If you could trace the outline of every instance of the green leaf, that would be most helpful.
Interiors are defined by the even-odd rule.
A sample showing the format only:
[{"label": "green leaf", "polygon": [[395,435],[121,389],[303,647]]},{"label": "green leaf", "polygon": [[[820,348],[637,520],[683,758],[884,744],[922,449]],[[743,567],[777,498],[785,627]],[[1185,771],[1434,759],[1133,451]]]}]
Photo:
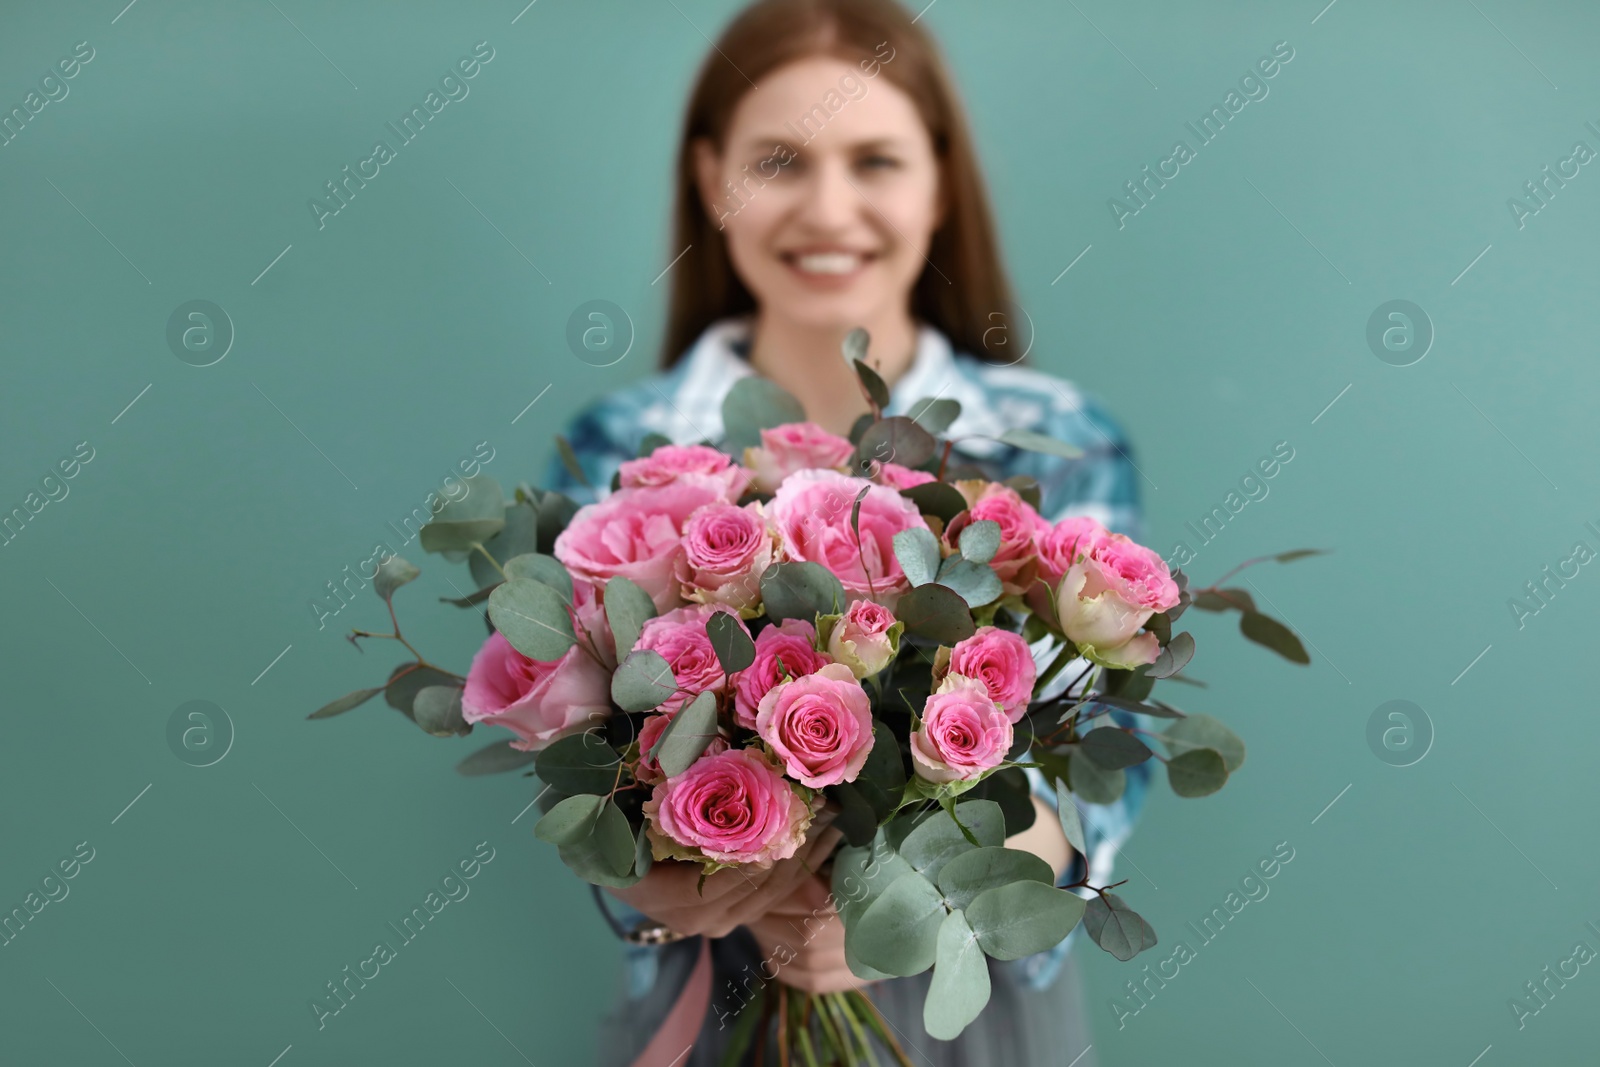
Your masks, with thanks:
[{"label": "green leaf", "polygon": [[961,410],[960,403],[952,399],[924,398],[913,404],[908,412],[908,416],[930,433],[936,435],[942,434],[959,417]]},{"label": "green leaf", "polygon": [[895,609],[896,617],[905,623],[909,632],[946,645],[953,645],[975,633],[976,629],[966,601],[956,592],[940,584],[929,584],[914,588],[900,598]]},{"label": "green leaf", "polygon": [[879,814],[856,783],[837,783],[827,789],[828,795],[838,803],[839,810],[832,826],[840,831],[849,845],[859,847],[869,844],[875,835],[879,824]]},{"label": "green leaf", "polygon": [[999,523],[992,520],[976,520],[963,527],[958,537],[958,544],[962,557],[974,563],[988,563],[993,559],[1000,546],[1002,537]]},{"label": "green leaf", "polygon": [[881,412],[889,403],[889,389],[879,374],[861,359],[855,359],[852,365],[862,386],[875,408]]},{"label": "green leaf", "polygon": [[866,359],[870,342],[870,333],[860,326],[851,330],[846,336],[841,345],[841,352],[847,365],[853,365]]},{"label": "green leaf", "polygon": [[817,614],[831,614],[842,611],[847,599],[839,579],[819,563],[803,562],[774,563],[763,572],[759,583],[768,617],[775,623],[791,617],[813,623]]},{"label": "green leaf", "polygon": [[651,432],[645,435],[640,444],[637,454],[637,458],[645,458],[661,447],[672,444],[672,439],[659,433]]},{"label": "green leaf", "polygon": [[1195,643],[1191,634],[1184,632],[1173,636],[1148,669],[1149,676],[1156,679],[1169,678],[1183,669],[1192,659],[1195,649]]},{"label": "green leaf", "polygon": [[548,843],[562,845],[578,841],[591,835],[599,817],[600,811],[608,801],[604,795],[573,795],[560,802],[541,818],[533,829],[535,837]]},{"label": "green leaf", "polygon": [[1248,639],[1270,649],[1286,659],[1299,664],[1310,664],[1310,658],[1299,638],[1290,630],[1275,619],[1259,612],[1246,612],[1240,618],[1240,631]]},{"label": "green leaf", "polygon": [[578,483],[587,487],[591,484],[571,444],[563,435],[557,434],[555,440],[557,451],[563,465]]},{"label": "green leaf", "polygon": [[384,689],[385,700],[389,705],[414,720],[413,707],[416,696],[420,690],[427,687],[460,684],[460,680],[431,667],[415,667],[412,662],[399,664],[392,672]]},{"label": "green leaf", "polygon": [[938,886],[951,906],[957,908],[966,908],[976,896],[988,890],[1020,880],[1031,880],[1052,886],[1056,877],[1049,864],[1031,852],[996,846],[986,846],[957,855],[944,865],[937,878]]},{"label": "green leaf", "polygon": [[725,611],[716,611],[707,619],[707,635],[725,674],[730,675],[749,666],[755,660],[755,645],[745,626],[736,615]]},{"label": "green leaf", "polygon": [[463,776],[477,776],[509,772],[535,762],[538,753],[511,748],[510,741],[498,741],[477,750],[458,762],[455,769]]},{"label": "green leaf", "polygon": [[542,582],[520,578],[509,580],[494,589],[488,600],[488,613],[494,625],[517,651],[531,659],[547,663],[557,661],[574,645],[576,640],[569,611],[558,592]]},{"label": "green leaf", "polygon": [[1155,931],[1143,918],[1114,893],[1104,892],[1089,901],[1083,917],[1085,929],[1096,943],[1120,961],[1127,962],[1144,950],[1155,947],[1157,943]]},{"label": "green leaf", "polygon": [[375,590],[381,599],[388,602],[398,588],[416,579],[420,574],[420,569],[397,555],[391,555],[381,562],[373,579]]},{"label": "green leaf", "polygon": [[1330,550],[1316,549],[1298,549],[1277,554],[1271,558],[1280,563],[1288,563],[1306,557],[1323,554],[1327,554]]},{"label": "green leaf", "polygon": [[1127,768],[1148,760],[1152,754],[1149,748],[1126,730],[1111,726],[1101,726],[1089,731],[1080,742],[1079,750],[1101,768],[1110,771]]},{"label": "green leaf", "polygon": [[[553,551],[554,542],[570,523],[578,509],[577,503],[559,492],[551,491],[544,494],[538,501],[536,527],[536,540],[531,550],[549,553]],[[496,559],[503,558],[502,553],[496,553]],[[515,552],[507,552],[503,555],[515,555]]]},{"label": "green leaf", "polygon": [[1222,588],[1216,592],[1202,591],[1193,598],[1193,606],[1201,610],[1213,612],[1222,612],[1233,610],[1252,612],[1256,610],[1253,599],[1249,591],[1241,588]]},{"label": "green leaf", "polygon": [[626,817],[615,803],[602,796],[581,795],[567,798],[550,810],[535,827],[535,835],[541,839],[558,845],[562,860],[579,876],[595,884],[623,887],[637,882],[635,838]]},{"label": "green leaf", "polygon": [[998,575],[989,564],[957,556],[946,559],[938,574],[937,583],[957,593],[969,608],[976,608],[991,603],[1003,594],[1003,585]]},{"label": "green leaf", "polygon": [[417,694],[413,706],[413,713],[416,722],[424,731],[439,737],[459,736],[470,732],[471,727],[465,721],[462,715],[461,699],[463,690],[458,686],[432,686],[421,689]]},{"label": "green leaf", "polygon": [[746,447],[760,446],[760,430],[807,420],[804,409],[792,396],[770,380],[755,374],[736,381],[723,401],[722,411],[727,449],[737,455]]},{"label": "green leaf", "polygon": [[1121,769],[1105,769],[1100,766],[1076,745],[1071,752],[1068,766],[1069,784],[1072,791],[1091,804],[1111,804],[1121,797],[1126,785],[1126,772]]},{"label": "green leaf", "polygon": [[935,963],[940,921],[946,912],[944,900],[938,889],[921,874],[910,872],[901,875],[859,915],[854,925],[846,927],[846,942],[857,958],[869,966],[889,974],[904,977],[920,973]]},{"label": "green leaf", "polygon": [[983,951],[999,960],[1014,960],[1051,948],[1063,941],[1084,915],[1085,902],[1074,894],[1045,882],[1023,880],[985,891],[976,897],[964,911]]},{"label": "green leaf", "polygon": [[1087,857],[1087,850],[1082,822],[1071,792],[1062,783],[1056,786],[1057,797],[1058,817],[1067,840],[1078,854]]},{"label": "green leaf", "polygon": [[965,498],[954,486],[942,481],[926,483],[900,490],[901,495],[913,501],[922,513],[935,516],[947,524],[968,508]]},{"label": "green leaf", "polygon": [[916,526],[899,531],[893,537],[893,547],[897,561],[913,587],[928,584],[936,578],[940,562],[940,551],[937,539],[930,530],[922,526]]},{"label": "green leaf", "polygon": [[703,692],[675,714],[662,732],[650,754],[669,779],[682,773],[699,758],[717,735],[716,698],[714,692]]},{"label": "green leaf", "polygon": [[1051,455],[1069,459],[1076,459],[1083,455],[1083,450],[1040,433],[1024,429],[1014,428],[1005,431],[997,438],[1002,442],[1027,451]]},{"label": "green leaf", "polygon": [[919,467],[933,456],[939,447],[936,439],[913,420],[904,416],[891,416],[877,421],[863,434],[856,453],[856,471],[864,473],[871,470],[873,463],[893,462],[906,467]]},{"label": "green leaf", "polygon": [[1220,752],[1211,748],[1196,748],[1172,757],[1167,764],[1168,783],[1176,795],[1189,798],[1205,796],[1220,790],[1226,782],[1228,775],[1226,762]]},{"label": "green leaf", "polygon": [[873,743],[861,772],[853,784],[855,789],[871,804],[876,815],[875,825],[888,817],[897,807],[907,779],[904,759],[894,733],[880,719],[873,722]]},{"label": "green leaf", "polygon": [[458,500],[447,501],[430,522],[420,530],[420,542],[424,551],[469,550],[473,545],[487,542],[505,527],[505,503],[500,484],[491,476],[480,474],[462,480],[468,492]]},{"label": "green leaf", "polygon": [[839,913],[848,926],[901,875],[912,871],[910,864],[888,846],[882,831],[875,836],[873,846],[840,848],[836,854],[832,879],[832,889]]},{"label": "green leaf", "polygon": [[566,604],[571,604],[574,594],[572,578],[566,568],[555,557],[537,553],[524,553],[504,562],[502,566],[507,580],[516,579],[526,579],[540,582],[555,590]]},{"label": "green leaf", "polygon": [[605,584],[604,610],[615,640],[619,657],[626,657],[636,645],[644,623],[656,615],[656,607],[648,593],[626,577],[614,577]]},{"label": "green leaf", "polygon": [[535,772],[539,779],[554,790],[571,795],[609,792],[617,776],[618,754],[598,733],[586,731],[557,739],[536,755]]},{"label": "green leaf", "polygon": [[954,1040],[984,1009],[991,996],[990,977],[984,951],[964,915],[958,910],[947,915],[939,927],[936,944],[936,962],[924,1005],[924,1028],[931,1037],[941,1040]]},{"label": "green leaf", "polygon": [[357,690],[330,702],[306,717],[313,720],[329,718],[342,714],[359,706],[383,691],[382,687]]},{"label": "green leaf", "polygon": [[[1003,843],[1005,830],[1003,811],[996,802],[985,800],[966,800],[957,805],[955,817],[944,811],[935,812],[920,823],[906,837],[897,850],[916,871],[931,879],[936,879],[944,865],[956,856],[980,846],[998,846]],[[978,844],[970,842],[961,827],[971,832]]]},{"label": "green leaf", "polygon": [[1201,748],[1213,749],[1221,755],[1229,776],[1244,763],[1246,752],[1244,742],[1229,728],[1210,715],[1196,713],[1176,722],[1163,731],[1163,741],[1171,754],[1175,755]]},{"label": "green leaf", "polygon": [[660,706],[676,692],[676,680],[669,663],[659,653],[649,649],[638,649],[628,654],[612,676],[610,691],[612,698],[624,711],[633,712],[648,711]]},{"label": "green leaf", "polygon": [[1025,475],[1016,475],[1006,479],[1001,483],[1015,490],[1021,498],[1036,510],[1040,509],[1042,505],[1042,488],[1035,478]]},{"label": "green leaf", "polygon": [[[516,502],[507,506],[504,511],[505,527],[483,544],[485,551],[496,560],[504,561],[519,555],[539,551],[538,525],[539,513],[535,505],[525,502]],[[475,551],[468,558],[469,571],[474,581],[481,587],[498,583],[504,579],[483,554]]]},{"label": "green leaf", "polygon": [[1125,710],[1162,718],[1177,719],[1185,716],[1182,712],[1160,701],[1131,700],[1097,693],[1091,696],[1086,704],[1102,704]]}]

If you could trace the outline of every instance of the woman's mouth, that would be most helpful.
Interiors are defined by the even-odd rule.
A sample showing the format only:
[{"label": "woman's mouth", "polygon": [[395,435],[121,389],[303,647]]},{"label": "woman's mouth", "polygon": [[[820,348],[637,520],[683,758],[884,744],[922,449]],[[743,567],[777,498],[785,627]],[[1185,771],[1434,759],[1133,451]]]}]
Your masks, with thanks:
[{"label": "woman's mouth", "polygon": [[780,253],[780,258],[794,274],[811,283],[834,286],[847,283],[859,275],[866,266],[877,258],[875,253],[838,250],[793,252]]}]

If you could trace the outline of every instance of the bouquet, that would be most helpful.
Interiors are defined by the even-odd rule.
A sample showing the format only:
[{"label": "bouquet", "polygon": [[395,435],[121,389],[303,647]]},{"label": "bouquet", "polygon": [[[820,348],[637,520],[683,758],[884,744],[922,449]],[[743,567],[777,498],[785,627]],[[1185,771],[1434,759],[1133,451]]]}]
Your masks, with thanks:
[{"label": "bouquet", "polygon": [[[496,481],[481,473],[420,532],[422,549],[468,565],[478,591],[450,603],[485,610],[490,633],[464,677],[427,661],[400,632],[392,598],[419,570],[393,555],[372,576],[394,632],[353,631],[349,639],[392,638],[413,654],[381,686],[355,691],[312,714],[326,719],[381,694],[429,734],[452,738],[492,725],[515,735],[468,756],[458,768],[470,775],[534,766],[543,814],[534,831],[580,877],[597,886],[629,887],[660,861],[762,869],[793,855],[826,805],[844,839],[831,861],[832,902],[845,926],[848,964],[864,980],[932,972],[924,1025],[934,1038],[953,1039],[984,1009],[991,992],[986,957],[1011,961],[1057,946],[1079,923],[1102,948],[1124,961],[1157,944],[1155,931],[1119,894],[1084,877],[1062,889],[1044,860],[1003,843],[1035,820],[1029,770],[1053,786],[1061,829],[1078,854],[1087,854],[1080,806],[1115,802],[1131,766],[1158,759],[1175,794],[1194,798],[1218,791],[1244,760],[1244,743],[1219,721],[1152,696],[1157,680],[1184,681],[1196,642],[1174,628],[1187,609],[1239,613],[1242,634],[1300,664],[1310,660],[1298,639],[1236,587],[1193,588],[1155,552],[1082,516],[1050,524],[1038,514],[1039,486],[1027,477],[998,482],[950,462],[954,440],[940,438],[961,410],[952,399],[922,400],[906,416],[884,416],[889,390],[865,359],[867,335],[856,330],[843,346],[870,406],[847,440],[807,422],[797,402],[766,379],[744,378],[727,394],[722,448],[648,440],[599,502],[581,507],[565,496],[519,484],[509,502]],[[729,1062],[776,1029],[780,1063],[876,1063],[869,1034],[909,1063],[864,994],[793,995],[778,988],[743,1011]],[[1019,428],[999,440],[1070,461],[1079,449]],[[583,476],[569,445],[557,438],[567,468]]]}]

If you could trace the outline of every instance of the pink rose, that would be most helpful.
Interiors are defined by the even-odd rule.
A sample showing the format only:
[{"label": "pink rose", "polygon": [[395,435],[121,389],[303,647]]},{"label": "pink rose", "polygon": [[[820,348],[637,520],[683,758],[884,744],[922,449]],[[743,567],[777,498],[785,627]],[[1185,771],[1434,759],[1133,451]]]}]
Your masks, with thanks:
[{"label": "pink rose", "polygon": [[736,673],[733,680],[735,698],[734,717],[739,726],[755,730],[759,705],[765,695],[789,676],[796,677],[813,673],[830,662],[830,657],[816,650],[816,632],[812,624],[800,619],[788,619],[762,629],[755,639],[755,658],[750,666]]},{"label": "pink rose", "polygon": [[1036,676],[1036,666],[1028,643],[1018,634],[991,626],[984,626],[952,648],[949,665],[949,673],[981,681],[990,696],[1006,713],[1009,721],[1014,724],[1022,718],[1031,699]]},{"label": "pink rose", "polygon": [[837,661],[849,666],[857,679],[869,677],[884,669],[898,654],[900,636],[905,627],[887,608],[868,600],[858,600],[853,602],[842,616],[833,617],[826,641],[827,653]]},{"label": "pink rose", "polygon": [[756,731],[783,762],[788,775],[814,789],[856,779],[874,742],[870,699],[850,669],[843,664],[834,663],[770,690],[760,701]]},{"label": "pink rose", "polygon": [[674,571],[676,563],[683,552],[682,528],[694,509],[721,499],[721,493],[708,481],[683,480],[662,487],[621,489],[599,503],[581,507],[555,541],[554,555],[576,576],[601,584],[618,575],[632,580],[649,594],[659,611],[668,611],[681,603]]},{"label": "pink rose", "polygon": [[651,798],[642,805],[655,859],[702,859],[721,864],[748,864],[764,868],[793,855],[805,838],[815,810],[823,802],[820,794],[807,804],[770,760],[754,748],[739,748],[701,757],[681,775],[655,785]]},{"label": "pink rose", "polygon": [[[927,527],[916,505],[893,489],[831,471],[806,469],[790,476],[778,490],[767,510],[787,559],[819,563],[836,575],[851,598],[867,597],[880,602],[891,601],[910,587],[893,551],[893,535],[905,529]],[[851,526],[851,514],[856,497],[864,489],[859,515],[860,545]]]},{"label": "pink rose", "polygon": [[615,640],[605,613],[599,586],[580,578],[573,581],[574,594],[572,602],[573,616],[580,641],[586,635],[609,669],[614,669],[617,663]]},{"label": "pink rose", "polygon": [[1138,632],[1152,614],[1170,609],[1178,604],[1180,593],[1160,555],[1120,534],[1108,534],[1083,558],[1068,569],[1057,593],[1057,609],[1064,634],[1077,645],[1081,655],[1093,662],[1116,669],[1128,669],[1155,661],[1160,651],[1156,635]]},{"label": "pink rose", "polygon": [[684,530],[684,555],[680,558],[677,573],[684,598],[708,604],[723,604],[747,618],[758,614],[761,597],[759,578],[773,559],[773,540],[759,503],[752,503],[743,508],[727,503],[705,505],[690,515]]},{"label": "pink rose", "polygon": [[1096,520],[1088,516],[1074,516],[1062,520],[1042,531],[1037,543],[1040,574],[1053,588],[1070,567],[1082,556],[1088,553],[1103,539],[1108,536],[1108,531]]},{"label": "pink rose", "polygon": [[1023,500],[1016,490],[1003,484],[966,481],[956,484],[970,504],[968,511],[951,522],[946,531],[946,541],[953,547],[957,546],[960,532],[973,521],[994,520],[1000,527],[1001,537],[1000,546],[989,563],[1001,580],[1004,591],[1013,595],[1023,593],[1032,583],[1037,550],[1036,539],[1048,531],[1048,526],[1033,507]]},{"label": "pink rose", "polygon": [[[634,770],[634,779],[648,784],[664,780],[665,776],[656,759],[647,755],[660,738],[666,727],[675,715],[662,713],[648,716],[639,730],[639,755]],[[720,733],[712,739],[702,755],[714,755],[727,750],[730,746],[727,738]]]},{"label": "pink rose", "polygon": [[951,673],[925,703],[919,728],[911,733],[911,752],[917,776],[935,783],[976,780],[1005,760],[1013,740],[1012,725],[1004,710],[991,699],[984,682]]},{"label": "pink rose", "polygon": [[683,481],[697,481],[708,479],[719,487],[726,500],[734,501],[742,494],[749,480],[749,472],[733,464],[732,457],[708,445],[662,445],[647,456],[622,462],[619,469],[621,488],[660,487]]},{"label": "pink rose", "polygon": [[848,439],[837,436],[810,422],[798,422],[761,430],[762,446],[747,449],[744,458],[746,466],[752,469],[756,487],[767,493],[775,492],[783,481],[795,472],[806,469],[846,469],[856,449]]},{"label": "pink rose", "polygon": [[927,472],[906,467],[890,462],[879,463],[874,480],[880,484],[897,489],[904,489],[937,481],[935,475]]},{"label": "pink rose", "polygon": [[487,722],[507,728],[519,736],[510,746],[523,751],[539,751],[562,736],[578,732],[612,714],[609,672],[577,646],[570,648],[559,661],[547,662],[532,660],[514,649],[502,633],[492,633],[473,658],[462,697],[462,715],[467,723]]},{"label": "pink rose", "polygon": [[671,668],[674,681],[679,691],[660,705],[659,711],[674,713],[701,692],[722,690],[728,680],[707,634],[707,622],[716,609],[702,605],[691,605],[645,621],[635,649],[647,649],[659,653]]}]

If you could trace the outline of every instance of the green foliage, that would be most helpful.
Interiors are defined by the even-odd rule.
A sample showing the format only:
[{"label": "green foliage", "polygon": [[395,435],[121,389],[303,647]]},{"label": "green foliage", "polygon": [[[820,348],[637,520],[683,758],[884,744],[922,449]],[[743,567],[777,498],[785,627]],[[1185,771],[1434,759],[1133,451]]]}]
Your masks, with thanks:
[{"label": "green foliage", "polygon": [[607,620],[614,637],[619,658],[625,658],[636,645],[644,623],[656,615],[656,608],[650,596],[636,584],[627,578],[614,577],[606,583],[603,601]]},{"label": "green foliage", "polygon": [[938,928],[935,957],[936,963],[924,1005],[924,1025],[928,1035],[941,1040],[953,1040],[978,1016],[987,1004],[991,995],[990,978],[984,949],[962,912],[958,910],[949,913]]},{"label": "green foliage", "polygon": [[1186,632],[1172,636],[1155,661],[1148,669],[1149,676],[1155,679],[1165,679],[1177,674],[1191,661],[1195,650],[1195,643],[1192,635]]},{"label": "green foliage", "polygon": [[933,457],[938,448],[936,439],[912,419],[904,416],[892,416],[879,419],[863,433],[857,448],[856,471],[863,472],[870,470],[872,463],[891,462],[908,467],[919,467]]},{"label": "green foliage", "polygon": [[1156,946],[1157,938],[1154,929],[1117,894],[1102,891],[1088,903],[1083,915],[1084,928],[1098,945],[1119,960],[1126,962],[1142,951]]},{"label": "green foliage", "polygon": [[619,757],[614,749],[595,733],[585,732],[560,738],[539,752],[535,760],[535,772],[539,779],[555,791],[570,795],[608,792],[616,780]]},{"label": "green foliage", "polygon": [[381,562],[373,579],[375,592],[384,601],[389,601],[398,588],[416,579],[420,574],[420,569],[397,555],[391,555]]},{"label": "green foliage", "polygon": [[1286,627],[1275,619],[1259,612],[1246,612],[1241,616],[1239,628],[1242,634],[1250,640],[1270,649],[1292,662],[1304,665],[1310,663],[1310,658],[1299,638]]},{"label": "green foliage", "polygon": [[308,719],[324,719],[342,714],[359,706],[383,691],[382,687],[356,690],[325,705],[307,716]]},{"label": "green foliage", "polygon": [[1014,447],[1029,451],[1071,459],[1080,458],[1083,454],[1081,449],[1030,430],[1015,428],[1004,431],[1000,436],[999,440]]},{"label": "green foliage", "polygon": [[967,851],[947,861],[938,875],[937,884],[950,906],[964,909],[981,893],[1019,880],[1031,880],[1052,886],[1055,874],[1044,860],[1030,852],[998,846],[987,846]]},{"label": "green foliage", "polygon": [[1167,764],[1168,783],[1176,795],[1189,798],[1205,796],[1220,790],[1227,781],[1228,771],[1224,758],[1217,750],[1210,748],[1196,748],[1170,758]]},{"label": "green foliage", "polygon": [[1112,771],[1136,765],[1149,759],[1152,754],[1149,748],[1125,729],[1113,726],[1100,726],[1089,731],[1080,741],[1080,751],[1102,769]]},{"label": "green foliage", "polygon": [[893,550],[902,570],[913,587],[927,584],[935,580],[941,560],[938,541],[930,530],[923,526],[916,526],[897,532],[893,538]]},{"label": "green foliage", "polygon": [[929,584],[913,588],[899,599],[895,609],[896,617],[905,623],[908,632],[945,645],[952,645],[972,635],[976,629],[967,602],[956,592],[940,584]]},{"label": "green foliage", "polygon": [[506,579],[525,579],[541,582],[557,592],[564,603],[570,605],[574,595],[572,578],[564,565],[553,556],[537,553],[524,553],[505,561],[502,566]]},{"label": "green foliage", "polygon": [[782,562],[772,564],[761,574],[760,587],[768,616],[774,623],[791,617],[813,622],[818,614],[833,614],[842,611],[847,601],[842,585],[837,577],[822,565],[810,562]]},{"label": "green foliage", "polygon": [[1230,776],[1244,763],[1246,752],[1244,742],[1231,730],[1215,718],[1205,714],[1193,714],[1170,725],[1163,733],[1163,741],[1171,754],[1175,755],[1201,748],[1215,749],[1223,758],[1226,770]]},{"label": "green foliage", "polygon": [[737,456],[745,448],[760,445],[760,431],[786,424],[805,421],[806,417],[802,406],[789,394],[770,380],[757,375],[751,375],[736,381],[723,401],[722,411],[727,449]]},{"label": "green foliage", "polygon": [[417,725],[430,734],[441,737],[460,736],[470,733],[472,727],[463,718],[461,705],[462,689],[455,685],[443,686],[430,686],[422,689],[417,693],[413,706],[413,715]]},{"label": "green foliage", "polygon": [[431,521],[420,530],[420,542],[423,550],[431,553],[452,550],[464,551],[486,542],[500,532],[505,526],[505,503],[500,484],[490,475],[480,474],[463,480],[468,492],[458,500],[446,502]]},{"label": "green foliage", "polygon": [[494,625],[517,651],[531,659],[543,662],[556,662],[574,645],[576,638],[567,606],[558,592],[542,582],[524,578],[509,579],[496,588],[488,599],[488,613]]},{"label": "green foliage", "polygon": [[649,755],[654,759],[669,779],[685,771],[706,749],[717,734],[715,694],[709,691],[701,693],[674,715],[661,734]]},{"label": "green foliage", "polygon": [[960,403],[952,399],[940,398],[924,398],[914,403],[908,411],[908,416],[930,433],[936,435],[943,434],[960,415],[961,409]]},{"label": "green foliage", "polygon": [[958,545],[962,557],[974,563],[983,564],[989,563],[993,559],[1001,544],[1002,535],[999,523],[992,520],[979,520],[969,523],[963,527],[958,537]]},{"label": "green foliage", "polygon": [[612,676],[611,687],[612,698],[624,711],[637,712],[653,710],[673,695],[676,690],[676,680],[669,664],[659,653],[648,649],[640,649],[629,653]]},{"label": "green foliage", "polygon": [[978,895],[966,909],[967,919],[984,951],[998,960],[1015,960],[1050,948],[1062,941],[1084,915],[1086,902],[1070,892],[1036,880],[1020,880],[988,890]]},{"label": "green foliage", "polygon": [[472,753],[456,764],[456,771],[463,776],[478,776],[503,773],[518,769],[534,762],[538,753],[513,749],[509,740],[494,742]]},{"label": "green foliage", "polygon": [[725,674],[730,675],[747,667],[755,660],[755,646],[751,637],[736,615],[724,611],[717,611],[711,615],[707,623],[707,635]]}]

